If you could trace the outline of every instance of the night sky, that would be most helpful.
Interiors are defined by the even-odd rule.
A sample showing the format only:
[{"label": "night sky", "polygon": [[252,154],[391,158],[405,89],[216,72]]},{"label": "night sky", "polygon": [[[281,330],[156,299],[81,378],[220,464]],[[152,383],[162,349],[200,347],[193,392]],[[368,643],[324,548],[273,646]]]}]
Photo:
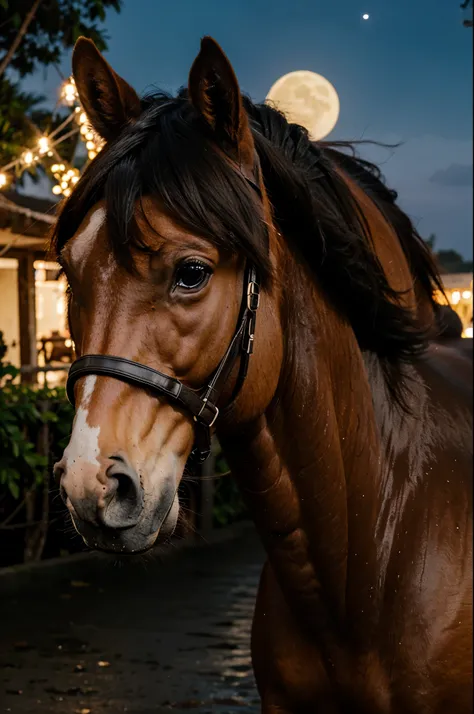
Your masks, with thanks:
[{"label": "night sky", "polygon": [[[200,0],[177,0],[167,3],[157,0],[125,0],[121,15],[109,12],[106,25],[110,40],[107,58],[112,65],[140,94],[154,87],[172,91],[184,84],[203,35],[212,35],[221,45],[232,62],[243,90],[257,101],[262,101],[275,79],[288,72],[304,68],[324,75],[336,87],[341,103],[340,118],[329,139],[369,139],[404,144],[394,152],[366,147],[360,153],[379,162],[389,184],[399,192],[400,202],[426,238],[433,231],[437,236],[437,248],[453,248],[472,258],[472,29],[463,28],[460,0],[360,0]],[[54,68],[23,81],[23,88],[45,94],[52,103],[56,101],[59,78]],[[70,70],[70,54],[60,66],[66,76]],[[362,19],[363,12],[371,14],[368,22]]]}]

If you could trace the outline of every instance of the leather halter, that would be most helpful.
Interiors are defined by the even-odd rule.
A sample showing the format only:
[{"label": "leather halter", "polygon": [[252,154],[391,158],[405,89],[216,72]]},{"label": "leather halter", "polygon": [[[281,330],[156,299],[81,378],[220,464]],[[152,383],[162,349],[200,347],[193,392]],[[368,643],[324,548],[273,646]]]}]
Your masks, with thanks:
[{"label": "leather halter", "polygon": [[[191,457],[199,464],[203,463],[211,453],[211,429],[220,413],[217,403],[227,380],[240,354],[240,368],[231,401],[235,399],[247,375],[249,358],[252,353],[257,310],[259,305],[260,289],[257,273],[254,266],[248,265],[245,271],[242,300],[239,319],[236,330],[228,348],[206,386],[198,390],[194,390],[184,384],[179,380],[140,363],[116,356],[95,354],[85,355],[77,359],[70,367],[66,387],[68,399],[74,407],[75,399],[74,388],[77,381],[87,375],[101,375],[115,378],[146,390],[155,396],[163,396],[187,410],[192,415],[195,422],[195,442]],[[261,191],[256,182],[241,171],[241,175],[261,197]]]}]

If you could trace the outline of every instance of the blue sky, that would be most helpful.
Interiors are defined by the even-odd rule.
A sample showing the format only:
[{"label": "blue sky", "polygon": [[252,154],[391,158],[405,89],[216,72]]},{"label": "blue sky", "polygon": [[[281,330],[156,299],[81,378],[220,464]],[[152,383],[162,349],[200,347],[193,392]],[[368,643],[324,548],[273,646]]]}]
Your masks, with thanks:
[{"label": "blue sky", "polygon": [[[364,148],[362,154],[380,163],[389,184],[399,192],[400,205],[407,211],[425,237],[435,231],[438,248],[453,248],[472,258],[472,30],[463,27],[459,0],[266,0],[183,0],[167,3],[156,0],[125,0],[121,15],[109,12],[106,25],[110,41],[106,56],[114,68],[141,93],[155,87],[173,91],[185,83],[201,37],[209,33],[220,43],[232,62],[243,90],[261,102],[275,80],[287,72],[305,68],[324,75],[336,87],[341,105],[339,120],[329,139],[371,139],[404,144],[394,151]],[[56,70],[41,71],[23,82],[23,87],[45,94],[52,103],[56,101],[59,78]],[[70,72],[70,54],[60,65],[65,75]],[[361,20],[363,12],[371,14],[368,21]]]}]

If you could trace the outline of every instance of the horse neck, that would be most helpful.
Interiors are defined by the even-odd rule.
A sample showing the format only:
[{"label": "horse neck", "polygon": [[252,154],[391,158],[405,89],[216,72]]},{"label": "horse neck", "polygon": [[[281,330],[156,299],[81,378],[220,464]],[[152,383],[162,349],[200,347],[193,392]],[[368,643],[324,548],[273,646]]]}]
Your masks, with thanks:
[{"label": "horse neck", "polygon": [[[283,588],[312,627],[327,631],[329,623],[340,623],[363,607],[370,619],[369,608],[375,609],[376,554],[373,543],[376,515],[378,443],[370,389],[363,359],[352,330],[334,311],[302,268],[290,260],[284,271],[290,286],[299,286],[297,290],[283,290],[282,325],[286,351],[277,393],[265,414],[239,434],[223,435],[222,444]],[[358,579],[357,593],[346,603],[347,585],[350,578]]]}]

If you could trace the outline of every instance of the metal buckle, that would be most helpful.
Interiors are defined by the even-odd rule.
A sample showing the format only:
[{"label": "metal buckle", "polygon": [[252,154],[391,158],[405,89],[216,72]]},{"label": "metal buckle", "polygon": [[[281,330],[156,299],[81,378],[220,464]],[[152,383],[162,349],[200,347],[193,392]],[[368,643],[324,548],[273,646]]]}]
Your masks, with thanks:
[{"label": "metal buckle", "polygon": [[254,335],[253,333],[248,334],[247,343],[245,350],[249,356],[253,353]]},{"label": "metal buckle", "polygon": [[259,305],[260,297],[260,288],[258,284],[254,282],[250,282],[248,286],[247,293],[247,305],[248,309],[254,312],[258,309]]},{"label": "metal buckle", "polygon": [[214,424],[219,414],[219,410],[216,406],[211,403],[209,403],[207,398],[204,397],[202,406],[198,414],[194,418],[195,421],[198,421],[200,417],[206,406],[214,410],[214,415],[212,420],[208,425],[206,422],[202,422],[210,429]]}]

